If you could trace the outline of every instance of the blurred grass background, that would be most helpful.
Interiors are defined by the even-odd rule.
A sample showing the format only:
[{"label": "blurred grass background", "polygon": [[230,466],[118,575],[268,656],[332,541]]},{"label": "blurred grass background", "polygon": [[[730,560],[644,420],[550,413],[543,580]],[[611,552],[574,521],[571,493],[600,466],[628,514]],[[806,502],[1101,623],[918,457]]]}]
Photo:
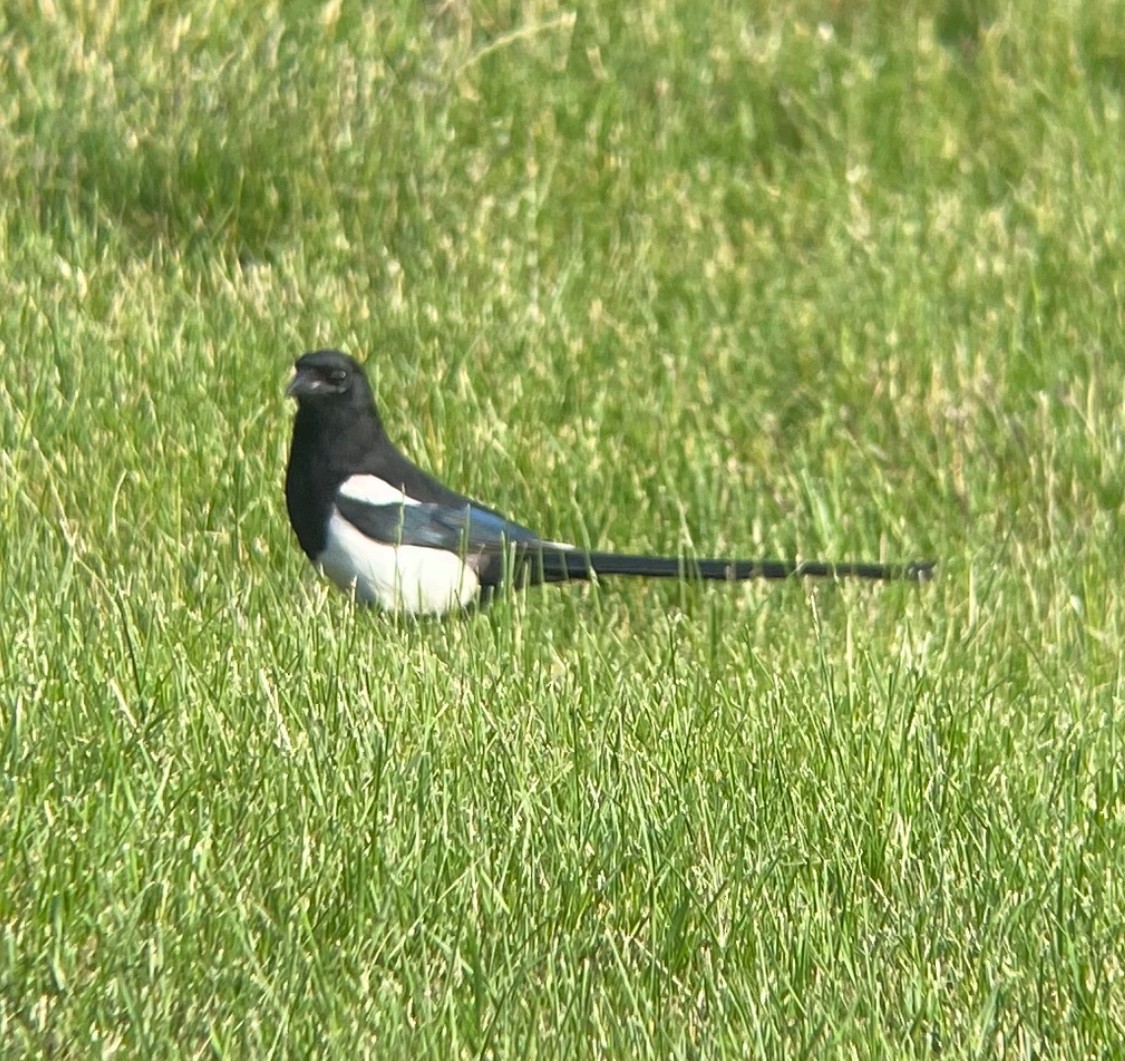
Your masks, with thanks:
[{"label": "blurred grass background", "polygon": [[[240,13],[206,0],[171,3],[13,3],[0,12],[0,784],[0,1038],[9,1056],[1113,1056],[1123,1031],[1122,605],[1125,10],[1119,0],[883,3],[268,3]],[[931,587],[633,585],[536,591],[460,621],[412,626],[360,611],[314,580],[290,535],[280,494],[291,414],[281,395],[293,357],[326,344],[366,357],[393,438],[452,485],[553,536],[632,551],[942,561]]]}]

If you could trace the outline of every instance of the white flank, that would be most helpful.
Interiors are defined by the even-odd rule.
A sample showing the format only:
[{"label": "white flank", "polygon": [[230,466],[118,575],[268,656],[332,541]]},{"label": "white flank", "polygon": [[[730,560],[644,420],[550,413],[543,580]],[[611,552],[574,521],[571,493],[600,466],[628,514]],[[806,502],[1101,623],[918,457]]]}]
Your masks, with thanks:
[{"label": "white flank", "polygon": [[[334,511],[329,523],[326,546],[316,563],[330,579],[347,591],[353,591],[358,602],[377,604],[390,611],[412,614],[440,614],[470,602],[479,590],[479,578],[458,556],[445,550],[416,546],[394,546],[373,541]],[[389,491],[388,485],[370,476],[356,476],[344,486],[360,480],[371,480]],[[401,491],[395,491],[395,503],[403,500]]]},{"label": "white flank", "polygon": [[339,488],[339,493],[354,500],[374,505],[382,505],[397,504],[416,505],[421,502],[407,496],[400,487],[395,487],[374,475],[364,474],[349,477]]}]

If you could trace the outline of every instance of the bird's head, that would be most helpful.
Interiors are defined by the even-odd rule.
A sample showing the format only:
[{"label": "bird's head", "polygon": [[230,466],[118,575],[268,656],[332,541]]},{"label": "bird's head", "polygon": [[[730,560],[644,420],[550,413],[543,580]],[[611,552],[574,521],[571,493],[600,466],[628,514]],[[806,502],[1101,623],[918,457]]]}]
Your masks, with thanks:
[{"label": "bird's head", "polygon": [[323,408],[348,406],[356,402],[370,403],[370,392],[362,368],[350,357],[336,350],[322,350],[304,354],[295,362],[295,374],[286,391],[287,395],[296,399],[301,407],[318,407]]}]

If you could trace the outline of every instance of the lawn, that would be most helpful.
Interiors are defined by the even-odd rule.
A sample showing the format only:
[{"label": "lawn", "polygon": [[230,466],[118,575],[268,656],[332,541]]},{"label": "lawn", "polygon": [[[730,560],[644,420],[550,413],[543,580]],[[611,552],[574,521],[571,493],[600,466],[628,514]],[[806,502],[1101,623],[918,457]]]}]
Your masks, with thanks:
[{"label": "lawn", "polygon": [[[550,3],[546,0],[227,5],[17,1],[0,11],[0,1046],[4,1058],[607,1057],[1117,1058],[1125,1047],[1125,214],[1125,6],[1118,0],[1050,5],[1021,0]],[[639,583],[538,588],[446,622],[408,622],[361,609],[313,575],[289,530],[281,491],[292,411],[283,391],[295,356],[331,344],[365,359],[393,439],[441,478],[550,536],[634,553],[940,561],[931,585]]]}]

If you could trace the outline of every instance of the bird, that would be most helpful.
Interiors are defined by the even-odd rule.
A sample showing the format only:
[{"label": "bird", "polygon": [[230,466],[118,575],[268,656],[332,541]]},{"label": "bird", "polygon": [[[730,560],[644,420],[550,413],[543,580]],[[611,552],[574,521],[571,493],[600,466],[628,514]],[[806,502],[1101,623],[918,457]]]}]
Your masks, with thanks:
[{"label": "bird", "polygon": [[932,577],[934,561],[899,564],[796,562],[773,560],[701,559],[586,551],[568,543],[549,540],[495,510],[450,489],[404,456],[388,438],[364,369],[355,359],[335,349],[309,351],[297,359],[286,394],[297,402],[285,480],[286,509],[298,543],[312,564],[360,603],[377,605],[392,613],[440,616],[487,602],[508,578],[527,584],[593,580],[607,575],[734,581],[803,576],[925,582]]}]

